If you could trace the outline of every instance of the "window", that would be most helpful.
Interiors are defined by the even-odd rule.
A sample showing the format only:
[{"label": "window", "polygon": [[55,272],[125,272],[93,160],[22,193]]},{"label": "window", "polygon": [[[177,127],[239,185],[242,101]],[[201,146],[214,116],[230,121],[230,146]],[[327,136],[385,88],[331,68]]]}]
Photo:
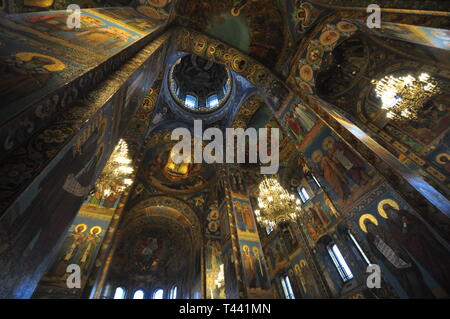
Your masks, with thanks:
[{"label": "window", "polygon": [[306,190],[306,188],[302,186],[299,186],[298,191],[300,197],[303,203],[305,203],[308,199],[309,201],[310,197]]},{"label": "window", "polygon": [[170,291],[169,295],[169,299],[176,299],[177,297],[177,286],[173,286]]},{"label": "window", "polygon": [[154,292],[153,297],[153,299],[163,299],[163,289],[158,289]]},{"label": "window", "polygon": [[332,242],[328,246],[328,251],[341,277],[344,282],[345,282],[353,278],[353,275],[349,267],[336,244]]},{"label": "window", "polygon": [[315,176],[313,175],[315,174],[311,174],[313,178],[313,179],[319,188],[321,187],[320,183],[319,182]]},{"label": "window", "polygon": [[185,102],[185,106],[188,108],[194,109],[196,107],[197,103],[197,98],[191,95],[186,95]]},{"label": "window", "polygon": [[125,292],[124,288],[121,287],[117,287],[115,291],[115,293],[113,299],[124,299],[125,297]]},{"label": "window", "polygon": [[210,108],[214,108],[218,107],[219,103],[217,95],[214,94],[209,97],[208,98],[207,105],[208,103],[207,107]]},{"label": "window", "polygon": [[291,284],[288,276],[285,276],[281,278],[281,284],[283,289],[283,293],[284,293],[286,299],[295,299]]},{"label": "window", "polygon": [[348,233],[351,240],[352,240],[359,252],[362,257],[367,264],[370,265],[371,263],[370,261],[355,238],[350,231],[349,229],[348,232]]},{"label": "window", "polygon": [[144,299],[144,291],[141,289],[140,289],[136,291],[133,296],[133,299]]},{"label": "window", "polygon": [[[267,235],[269,235],[272,231],[273,233],[274,229],[275,223],[271,221],[270,220],[265,228]],[[257,211],[259,211],[258,209]]]}]

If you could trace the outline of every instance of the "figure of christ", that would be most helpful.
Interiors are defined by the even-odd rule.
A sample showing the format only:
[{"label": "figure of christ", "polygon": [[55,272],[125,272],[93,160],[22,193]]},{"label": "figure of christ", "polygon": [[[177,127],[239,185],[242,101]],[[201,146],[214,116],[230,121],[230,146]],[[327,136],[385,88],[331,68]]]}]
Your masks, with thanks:
[{"label": "figure of christ", "polygon": [[450,253],[434,236],[426,226],[420,219],[404,209],[397,210],[387,202],[382,206],[388,218],[386,222],[388,228],[393,237],[422,265],[448,294],[450,294]]},{"label": "figure of christ", "polygon": [[367,241],[372,252],[389,270],[397,280],[404,291],[405,291],[409,298],[432,298],[434,297],[430,290],[424,281],[421,272],[407,253],[389,232],[383,229],[383,227],[377,226],[371,221],[368,218],[364,223],[367,230]]}]

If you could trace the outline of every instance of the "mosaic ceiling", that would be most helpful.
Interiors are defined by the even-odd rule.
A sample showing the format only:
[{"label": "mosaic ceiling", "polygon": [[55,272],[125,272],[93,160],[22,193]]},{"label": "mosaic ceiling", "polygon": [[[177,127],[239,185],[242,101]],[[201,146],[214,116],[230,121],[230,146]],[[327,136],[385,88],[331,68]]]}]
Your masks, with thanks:
[{"label": "mosaic ceiling", "polygon": [[276,63],[284,44],[284,31],[282,14],[277,1],[271,0],[247,1],[220,0],[222,1],[212,0],[200,1],[194,0],[178,1],[176,12],[178,24],[203,31],[209,35],[231,45],[244,52],[269,67],[273,67]]}]

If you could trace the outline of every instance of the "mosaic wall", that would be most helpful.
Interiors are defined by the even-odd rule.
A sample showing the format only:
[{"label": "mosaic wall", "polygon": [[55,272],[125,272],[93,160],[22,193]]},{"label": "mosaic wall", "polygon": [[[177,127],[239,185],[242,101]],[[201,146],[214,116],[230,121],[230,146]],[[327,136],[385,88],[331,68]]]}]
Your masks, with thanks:
[{"label": "mosaic wall", "polygon": [[[144,77],[152,78],[152,73],[158,74],[158,56],[163,52],[159,49],[163,41],[152,43],[119,71],[121,76],[104,83],[105,87],[97,88],[88,99],[89,105],[84,101],[76,101],[76,105],[60,116],[42,133],[29,141],[28,152],[16,150],[16,155],[8,157],[8,164],[1,167],[9,173],[2,174],[3,178],[0,183],[2,190],[10,189],[9,193],[3,190],[2,195],[14,195],[13,189],[20,193],[23,186],[33,182],[26,192],[22,192],[20,196],[1,217],[0,230],[7,243],[0,256],[2,270],[7,272],[11,275],[3,281],[0,295],[12,297],[26,297],[31,294],[42,272],[46,270],[53,255],[61,242],[61,235],[66,231],[85,197],[90,191],[95,180],[112,150],[113,141],[117,141],[123,132],[128,122],[142,103],[145,95],[152,83],[141,84],[140,80]],[[27,173],[19,173],[20,179],[14,174],[26,169]],[[46,176],[60,176],[57,180]],[[26,280],[23,274],[30,274]]]}]

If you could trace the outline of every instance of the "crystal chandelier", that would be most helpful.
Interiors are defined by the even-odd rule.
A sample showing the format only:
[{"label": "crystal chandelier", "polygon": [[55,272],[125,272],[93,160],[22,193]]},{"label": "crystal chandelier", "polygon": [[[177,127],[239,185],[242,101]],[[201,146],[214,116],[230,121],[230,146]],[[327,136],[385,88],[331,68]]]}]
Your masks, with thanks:
[{"label": "crystal chandelier", "polygon": [[272,177],[271,178],[266,177],[259,183],[259,195],[258,199],[259,209],[255,210],[256,217],[259,223],[265,227],[275,228],[278,223],[289,220],[295,220],[297,213],[301,212],[300,200],[295,198],[295,196],[286,191],[279,183],[277,179]]},{"label": "crystal chandelier", "polygon": [[133,172],[132,162],[128,154],[128,145],[122,138],[116,146],[102,172],[96,182],[96,189],[101,191],[105,197],[113,193],[117,194],[123,192],[127,186],[131,185],[133,181],[130,177]]},{"label": "crystal chandelier", "polygon": [[422,73],[417,77],[410,75],[396,77],[391,75],[383,77],[381,80],[372,80],[372,83],[375,84],[375,92],[382,102],[381,108],[387,111],[386,116],[391,119],[402,120],[414,120],[418,119],[420,111],[429,98],[440,92],[437,81],[431,77],[426,73]]}]

